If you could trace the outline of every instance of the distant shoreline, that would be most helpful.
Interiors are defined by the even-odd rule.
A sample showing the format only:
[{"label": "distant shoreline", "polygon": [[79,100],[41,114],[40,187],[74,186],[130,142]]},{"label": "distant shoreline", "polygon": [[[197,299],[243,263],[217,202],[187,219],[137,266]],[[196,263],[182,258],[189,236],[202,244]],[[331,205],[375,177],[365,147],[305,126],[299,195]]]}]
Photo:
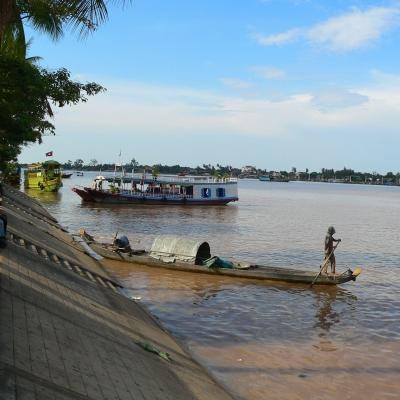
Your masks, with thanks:
[{"label": "distant shoreline", "polygon": [[[144,173],[156,176],[160,174],[202,176],[230,177],[234,177],[242,179],[258,179],[261,177],[267,177],[272,181],[280,182],[291,181],[318,182],[356,184],[368,184],[375,185],[396,186],[400,186],[400,172],[388,172],[385,174],[380,174],[376,172],[358,172],[349,168],[345,168],[338,170],[323,168],[319,171],[311,171],[307,169],[304,171],[299,171],[294,167],[289,171],[281,171],[261,169],[251,166],[238,167],[206,164],[194,168],[192,167],[177,165],[164,165],[160,164],[150,165],[140,165],[133,159],[131,163],[120,164],[108,163],[99,163],[95,160],[91,160],[91,163],[85,164],[83,160],[79,159],[74,162],[61,163],[63,170],[70,171],[88,171],[106,173],[104,172],[114,173],[115,170],[119,175],[123,170],[127,176],[133,172],[137,174]],[[21,167],[27,167],[27,164],[20,164]]]}]

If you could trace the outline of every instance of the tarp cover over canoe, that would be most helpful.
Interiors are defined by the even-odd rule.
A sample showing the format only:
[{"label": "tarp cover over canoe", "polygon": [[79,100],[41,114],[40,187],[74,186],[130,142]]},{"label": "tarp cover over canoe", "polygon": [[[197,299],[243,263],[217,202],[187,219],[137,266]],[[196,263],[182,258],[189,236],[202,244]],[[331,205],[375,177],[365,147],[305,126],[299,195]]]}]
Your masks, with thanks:
[{"label": "tarp cover over canoe", "polygon": [[155,238],[150,251],[150,256],[165,262],[175,262],[175,260],[199,265],[205,260],[211,257],[210,247],[208,243],[191,239],[187,239],[186,237],[170,235],[163,235]]}]

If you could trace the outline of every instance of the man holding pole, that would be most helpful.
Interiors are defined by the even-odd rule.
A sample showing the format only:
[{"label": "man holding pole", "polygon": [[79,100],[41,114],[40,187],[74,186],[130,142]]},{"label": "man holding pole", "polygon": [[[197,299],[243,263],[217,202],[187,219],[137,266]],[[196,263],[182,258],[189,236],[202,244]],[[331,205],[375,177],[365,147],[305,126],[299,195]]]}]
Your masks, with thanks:
[{"label": "man holding pole", "polygon": [[335,274],[336,262],[335,258],[334,251],[336,247],[333,246],[333,242],[341,242],[341,239],[334,239],[333,236],[336,232],[334,227],[330,226],[325,237],[325,262],[330,262],[331,266],[331,271],[334,275]]}]

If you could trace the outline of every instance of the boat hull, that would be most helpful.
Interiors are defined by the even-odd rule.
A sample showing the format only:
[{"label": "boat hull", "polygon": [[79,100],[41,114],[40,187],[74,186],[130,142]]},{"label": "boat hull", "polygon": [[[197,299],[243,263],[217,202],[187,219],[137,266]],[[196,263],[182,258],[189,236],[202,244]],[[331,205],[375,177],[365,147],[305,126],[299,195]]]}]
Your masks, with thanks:
[{"label": "boat hull", "polygon": [[[248,269],[239,269],[211,268],[201,265],[197,265],[181,262],[167,263],[151,257],[148,253],[143,251],[135,252],[132,254],[113,251],[105,245],[93,242],[88,244],[94,251],[105,258],[127,262],[135,264],[178,271],[226,276],[240,278],[252,279],[262,281],[275,281],[299,284],[312,284],[316,276],[315,272],[304,271],[291,269],[257,265],[253,265]],[[357,279],[350,269],[341,274],[336,276],[324,275],[320,275],[314,283],[316,285],[336,285]]]},{"label": "boat hull", "polygon": [[57,192],[62,185],[62,181],[58,178],[52,179],[43,179],[39,177],[37,178],[29,178],[26,183],[25,186],[30,189],[38,189],[45,192]]},{"label": "boat hull", "polygon": [[238,197],[229,197],[218,199],[204,199],[204,200],[187,197],[176,197],[143,195],[143,196],[135,194],[113,193],[106,191],[102,191],[89,188],[75,188],[71,189],[82,198],[85,202],[91,202],[113,204],[132,204],[155,205],[225,205],[230,202],[237,201]]}]

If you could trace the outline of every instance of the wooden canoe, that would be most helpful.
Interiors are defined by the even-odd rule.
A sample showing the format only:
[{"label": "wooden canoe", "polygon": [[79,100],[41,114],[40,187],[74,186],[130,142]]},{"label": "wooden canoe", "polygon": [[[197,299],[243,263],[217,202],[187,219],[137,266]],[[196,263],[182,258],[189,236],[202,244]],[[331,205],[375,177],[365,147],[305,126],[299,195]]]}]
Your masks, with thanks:
[{"label": "wooden canoe", "polygon": [[[292,283],[311,284],[315,278],[318,271],[314,272],[285,268],[266,266],[254,264],[234,263],[235,268],[231,269],[223,268],[210,268],[206,266],[177,261],[173,262],[167,262],[151,257],[148,252],[143,250],[133,251],[130,253],[115,251],[112,245],[102,244],[92,241],[87,241],[88,245],[97,253],[105,258],[153,267],[162,268],[178,271],[201,273],[216,275],[271,281],[278,281]],[[333,276],[324,274],[319,276],[314,284],[317,285],[336,285],[351,281],[355,281],[357,276],[361,273],[361,268],[357,268],[354,272],[350,269],[340,274]]]}]

